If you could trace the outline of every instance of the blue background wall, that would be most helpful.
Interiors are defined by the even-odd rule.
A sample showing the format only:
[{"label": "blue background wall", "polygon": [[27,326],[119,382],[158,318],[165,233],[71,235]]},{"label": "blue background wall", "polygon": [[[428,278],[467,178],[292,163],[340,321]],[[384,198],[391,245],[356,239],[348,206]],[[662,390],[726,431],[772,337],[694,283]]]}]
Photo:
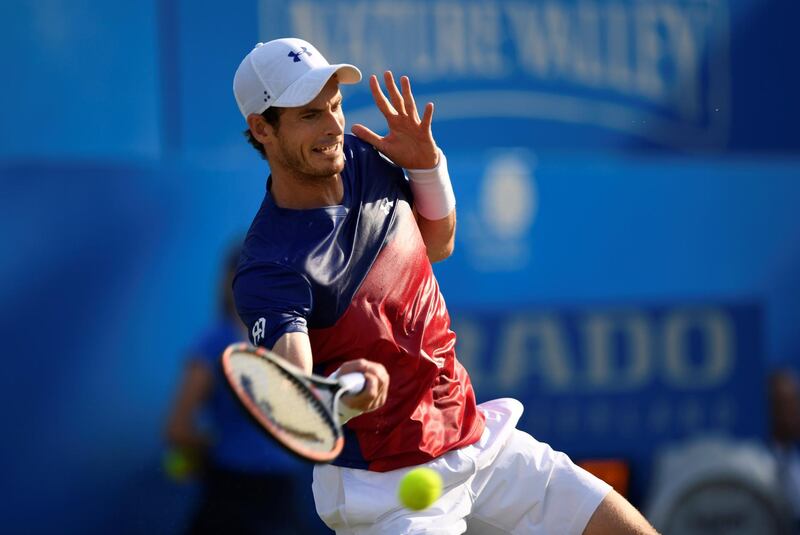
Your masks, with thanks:
[{"label": "blue background wall", "polygon": [[[0,85],[0,285],[4,367],[0,387],[5,413],[0,510],[14,532],[175,532],[181,528],[194,489],[171,485],[161,473],[161,428],[188,345],[214,316],[220,260],[231,242],[243,233],[262,197],[267,168],[240,136],[244,126],[231,94],[232,72],[256,41],[291,35],[307,37],[331,60],[356,62],[367,74],[384,66],[411,74],[418,100],[436,100],[435,136],[448,155],[459,205],[459,233],[455,255],[435,268],[481,398],[508,394],[526,401],[529,431],[576,456],[621,455],[637,464],[636,492],[643,495],[652,446],[615,439],[620,429],[599,430],[581,419],[599,404],[624,400],[665,405],[674,416],[736,397],[739,404],[719,418],[682,427],[676,418],[650,437],[656,445],[714,428],[740,436],[765,436],[763,373],[771,366],[800,361],[800,279],[800,137],[798,133],[800,77],[795,67],[797,3],[659,0],[574,2],[249,2],[230,4],[177,1],[118,4],[48,0],[0,4],[0,64],[6,82]],[[712,309],[731,321],[730,374],[681,398],[688,387],[666,382],[661,328],[669,313]],[[625,392],[588,388],[598,348],[581,335],[589,316],[611,322],[612,358],[605,372],[631,377],[633,361],[653,371]],[[528,328],[521,359],[525,380],[504,383],[496,378],[511,369],[498,348],[510,344],[520,317]],[[686,360],[696,372],[712,361],[713,334],[701,325],[686,331]],[[364,85],[345,90],[347,118],[382,128]],[[544,351],[541,324],[529,319],[549,316],[570,352]],[[574,381],[560,390],[546,363],[568,362]],[[653,334],[648,350],[638,353],[636,324]],[[640,414],[635,425],[644,430],[652,415]],[[551,421],[535,417],[542,412],[556,414]],[[579,414],[573,428],[562,423]]]}]

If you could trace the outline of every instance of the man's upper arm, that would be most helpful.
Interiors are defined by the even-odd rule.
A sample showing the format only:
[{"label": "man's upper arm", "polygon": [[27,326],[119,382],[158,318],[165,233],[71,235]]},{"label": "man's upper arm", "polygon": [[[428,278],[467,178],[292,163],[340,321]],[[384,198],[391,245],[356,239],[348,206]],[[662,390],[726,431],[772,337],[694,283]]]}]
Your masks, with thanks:
[{"label": "man's upper arm", "polygon": [[288,333],[307,333],[307,319],[310,315],[312,303],[311,288],[306,278],[286,266],[271,263],[247,267],[237,274],[233,284],[234,297],[237,310],[242,320],[248,328],[251,343],[271,349],[281,337]]}]

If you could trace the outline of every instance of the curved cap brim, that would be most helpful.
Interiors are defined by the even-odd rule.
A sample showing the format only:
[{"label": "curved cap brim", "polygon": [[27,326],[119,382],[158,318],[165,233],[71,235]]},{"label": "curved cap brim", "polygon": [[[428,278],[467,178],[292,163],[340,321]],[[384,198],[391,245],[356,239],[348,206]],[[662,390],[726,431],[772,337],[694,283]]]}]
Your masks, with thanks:
[{"label": "curved cap brim", "polygon": [[310,70],[290,85],[271,105],[279,107],[297,107],[306,105],[314,99],[333,75],[337,75],[339,83],[346,84],[354,84],[360,82],[362,78],[361,72],[355,66],[348,64],[336,64],[315,68]]}]

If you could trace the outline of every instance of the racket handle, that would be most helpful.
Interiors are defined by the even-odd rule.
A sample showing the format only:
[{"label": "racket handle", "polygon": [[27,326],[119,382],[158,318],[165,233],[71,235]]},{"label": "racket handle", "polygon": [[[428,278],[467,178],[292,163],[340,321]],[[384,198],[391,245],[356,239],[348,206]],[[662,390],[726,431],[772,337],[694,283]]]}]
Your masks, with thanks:
[{"label": "racket handle", "polygon": [[348,373],[338,377],[338,382],[346,393],[353,394],[358,394],[364,389],[365,383],[365,377],[363,373],[357,372]]}]

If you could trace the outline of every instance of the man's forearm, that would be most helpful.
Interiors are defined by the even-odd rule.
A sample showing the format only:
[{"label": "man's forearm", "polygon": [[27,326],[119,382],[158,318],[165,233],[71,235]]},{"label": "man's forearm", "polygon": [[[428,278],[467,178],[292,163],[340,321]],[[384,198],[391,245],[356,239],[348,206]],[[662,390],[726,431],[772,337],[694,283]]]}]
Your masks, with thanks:
[{"label": "man's forearm", "polygon": [[291,332],[285,334],[278,339],[273,348],[273,352],[284,358],[292,364],[302,370],[306,373],[311,374],[313,367],[313,361],[310,341],[307,334],[303,332]]},{"label": "man's forearm", "polygon": [[456,212],[454,208],[449,215],[442,219],[432,221],[417,213],[417,224],[426,247],[427,255],[431,263],[437,262],[446,259],[452,254],[454,247],[454,243],[456,223]]}]

